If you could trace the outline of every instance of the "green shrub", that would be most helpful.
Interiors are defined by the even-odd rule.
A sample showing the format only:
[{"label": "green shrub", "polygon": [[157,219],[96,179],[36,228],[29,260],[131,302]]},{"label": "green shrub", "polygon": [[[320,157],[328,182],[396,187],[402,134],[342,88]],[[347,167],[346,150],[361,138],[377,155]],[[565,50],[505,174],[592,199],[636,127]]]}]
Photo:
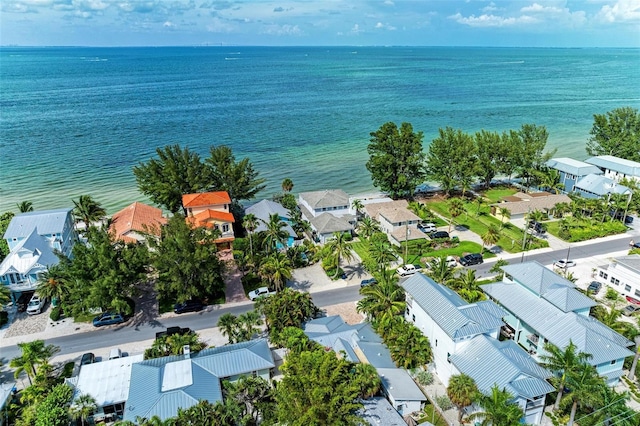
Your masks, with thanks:
[{"label": "green shrub", "polygon": [[435,398],[436,400],[437,405],[444,411],[446,411],[454,407],[452,403],[447,395],[440,395]]},{"label": "green shrub", "polygon": [[62,314],[60,306],[57,306],[51,310],[50,317],[50,318],[52,321],[56,321],[60,320],[61,314]]},{"label": "green shrub", "polygon": [[416,378],[419,384],[423,386],[427,386],[432,384],[434,380],[433,375],[431,372],[422,370],[416,376]]}]

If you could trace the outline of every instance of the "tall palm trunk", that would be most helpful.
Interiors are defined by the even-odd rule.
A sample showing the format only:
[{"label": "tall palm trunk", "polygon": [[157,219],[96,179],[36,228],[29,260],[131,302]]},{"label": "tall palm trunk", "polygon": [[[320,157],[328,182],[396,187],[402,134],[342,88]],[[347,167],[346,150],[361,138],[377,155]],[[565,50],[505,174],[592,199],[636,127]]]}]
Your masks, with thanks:
[{"label": "tall palm trunk", "polygon": [[570,417],[569,422],[567,426],[573,426],[576,412],[577,410],[578,401],[574,401],[572,405]]},{"label": "tall palm trunk", "polygon": [[337,257],[336,270],[336,272],[333,278],[337,278],[340,270],[340,259],[341,261],[339,254]]},{"label": "tall palm trunk", "polygon": [[633,380],[634,376],[635,378],[635,373],[640,355],[640,336],[638,336],[633,340],[635,340],[636,348],[636,352],[630,369],[627,377]]},{"label": "tall palm trunk", "polygon": [[558,394],[556,400],[554,404],[553,410],[556,411],[559,409],[560,402],[562,398],[565,384],[565,376],[564,372],[559,387]]}]

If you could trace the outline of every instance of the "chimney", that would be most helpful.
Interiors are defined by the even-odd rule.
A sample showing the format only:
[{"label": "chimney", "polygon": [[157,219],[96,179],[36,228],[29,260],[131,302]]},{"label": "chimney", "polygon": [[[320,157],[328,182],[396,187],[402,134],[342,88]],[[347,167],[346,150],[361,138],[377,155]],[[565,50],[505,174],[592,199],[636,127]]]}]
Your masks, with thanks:
[{"label": "chimney", "polygon": [[188,345],[184,345],[183,348],[184,358],[186,359],[190,359],[190,346]]}]

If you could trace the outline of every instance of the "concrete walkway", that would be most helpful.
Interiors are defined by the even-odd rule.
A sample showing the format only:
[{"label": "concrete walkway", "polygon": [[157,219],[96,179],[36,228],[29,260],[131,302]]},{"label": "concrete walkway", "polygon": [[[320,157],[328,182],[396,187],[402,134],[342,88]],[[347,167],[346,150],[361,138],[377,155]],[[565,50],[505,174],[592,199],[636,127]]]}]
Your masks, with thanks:
[{"label": "concrete walkway", "polygon": [[244,302],[249,300],[244,291],[243,285],[241,280],[242,274],[234,260],[232,251],[227,251],[219,255],[220,259],[224,262],[225,268],[223,276],[225,284],[225,299],[226,303]]}]

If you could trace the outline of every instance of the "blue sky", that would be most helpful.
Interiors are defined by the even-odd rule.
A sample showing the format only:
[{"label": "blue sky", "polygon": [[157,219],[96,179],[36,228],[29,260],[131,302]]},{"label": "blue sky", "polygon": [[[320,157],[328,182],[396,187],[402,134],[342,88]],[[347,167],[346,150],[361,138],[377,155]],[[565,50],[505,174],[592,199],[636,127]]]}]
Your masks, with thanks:
[{"label": "blue sky", "polygon": [[181,45],[402,45],[448,46],[529,46],[552,47],[640,47],[640,0],[599,0],[563,1],[529,0],[507,1],[455,0],[378,0],[263,0],[0,0],[0,43],[4,45],[145,46]]}]

